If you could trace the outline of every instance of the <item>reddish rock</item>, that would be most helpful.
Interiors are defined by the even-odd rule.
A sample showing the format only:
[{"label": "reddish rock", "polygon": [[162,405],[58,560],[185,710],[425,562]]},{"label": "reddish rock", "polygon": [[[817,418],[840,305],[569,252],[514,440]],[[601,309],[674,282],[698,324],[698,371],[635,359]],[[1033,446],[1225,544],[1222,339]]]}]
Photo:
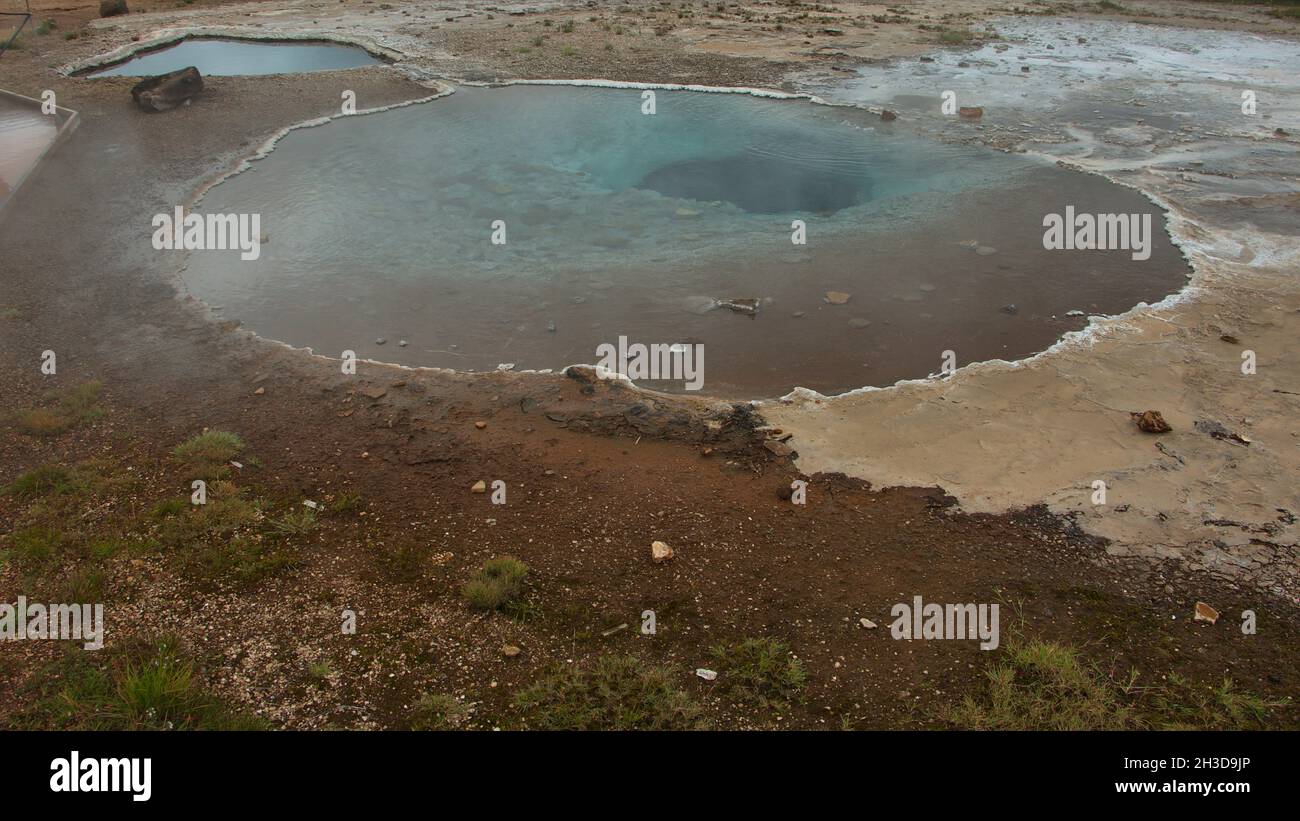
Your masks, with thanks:
[{"label": "reddish rock", "polygon": [[1147,433],[1160,434],[1172,431],[1171,426],[1164,420],[1160,412],[1155,410],[1148,410],[1140,413],[1131,411],[1130,415],[1140,430]]}]

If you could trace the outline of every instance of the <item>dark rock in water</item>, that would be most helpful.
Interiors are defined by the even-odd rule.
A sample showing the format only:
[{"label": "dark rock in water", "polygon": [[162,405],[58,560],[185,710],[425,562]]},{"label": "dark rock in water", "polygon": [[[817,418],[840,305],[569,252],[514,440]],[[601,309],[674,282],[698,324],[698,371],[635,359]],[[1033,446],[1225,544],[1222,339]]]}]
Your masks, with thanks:
[{"label": "dark rock in water", "polygon": [[958,113],[960,118],[967,119],[980,119],[983,115],[984,111],[982,107],[966,107],[964,106],[959,108]]},{"label": "dark rock in water", "polygon": [[101,17],[110,17],[129,13],[129,11],[126,0],[100,0],[99,9]]},{"label": "dark rock in water", "polygon": [[752,316],[758,313],[760,302],[757,298],[740,298],[742,299],[716,300],[717,307]]},{"label": "dark rock in water", "polygon": [[880,117],[884,121],[893,121],[897,119],[897,114],[890,110],[882,109]]},{"label": "dark rock in water", "polygon": [[147,111],[165,111],[186,103],[203,89],[203,80],[197,68],[192,66],[183,69],[143,80],[132,88],[132,96],[139,107]]}]

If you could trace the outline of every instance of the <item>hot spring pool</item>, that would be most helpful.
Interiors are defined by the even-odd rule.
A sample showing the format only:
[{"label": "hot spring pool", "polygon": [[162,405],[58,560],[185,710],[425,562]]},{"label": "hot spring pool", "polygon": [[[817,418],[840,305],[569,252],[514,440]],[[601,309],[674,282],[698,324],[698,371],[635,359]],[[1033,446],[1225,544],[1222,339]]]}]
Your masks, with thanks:
[{"label": "hot spring pool", "polygon": [[[551,368],[597,360],[598,345],[628,342],[703,344],[706,394],[765,398],[803,385],[829,394],[938,372],[943,350],[954,351],[958,363],[1030,355],[1085,323],[1066,312],[1113,313],[1163,297],[1185,283],[1186,265],[1163,229],[1163,215],[1142,196],[1102,180],[985,149],[940,144],[900,133],[864,111],[739,94],[658,91],[655,114],[643,114],[640,90],[521,85],[496,89],[467,88],[434,102],[293,131],[264,159],[206,193],[198,213],[259,213],[265,242],[256,261],[242,261],[238,251],[192,251],[183,276],[191,293],[260,334],[335,357],[350,349],[363,358],[467,370]],[[1069,205],[1079,212],[1152,214],[1151,258],[1135,262],[1128,251],[1044,251],[1042,218]],[[757,299],[757,316],[714,307],[714,300]],[[792,244],[794,220],[806,224],[807,244]],[[845,305],[826,301],[831,291],[850,294]],[[651,382],[652,387],[680,391],[681,384]],[[493,244],[494,228],[504,227],[504,244]]]},{"label": "hot spring pool", "polygon": [[153,76],[193,66],[204,76],[258,75],[336,70],[379,64],[384,62],[358,47],[334,43],[242,40],[219,38],[187,38],[174,44],[136,54],[126,60],[104,68],[86,72],[87,76]]}]

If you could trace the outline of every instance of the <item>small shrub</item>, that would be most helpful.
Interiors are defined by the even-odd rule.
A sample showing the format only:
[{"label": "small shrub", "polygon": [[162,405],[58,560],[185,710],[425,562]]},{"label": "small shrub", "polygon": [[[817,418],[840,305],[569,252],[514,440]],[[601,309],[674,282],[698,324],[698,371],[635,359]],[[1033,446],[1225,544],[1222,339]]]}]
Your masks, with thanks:
[{"label": "small shrub", "polygon": [[719,681],[722,689],[735,695],[742,701],[763,704],[783,704],[798,699],[806,683],[807,676],[801,662],[790,655],[787,647],[781,642],[766,638],[750,638],[738,644],[715,646],[712,651],[719,668]]},{"label": "small shrub", "polygon": [[521,592],[523,582],[528,572],[528,567],[522,562],[510,556],[503,556],[488,561],[474,577],[462,587],[462,595],[471,606],[477,609],[490,611],[498,609],[515,599]]},{"label": "small shrub", "polygon": [[632,656],[603,656],[588,664],[557,667],[549,674],[514,695],[514,704],[525,713],[524,722],[531,728],[551,730],[652,730],[699,729],[703,727],[700,708],[688,694],[673,684],[671,670],[646,663]]}]

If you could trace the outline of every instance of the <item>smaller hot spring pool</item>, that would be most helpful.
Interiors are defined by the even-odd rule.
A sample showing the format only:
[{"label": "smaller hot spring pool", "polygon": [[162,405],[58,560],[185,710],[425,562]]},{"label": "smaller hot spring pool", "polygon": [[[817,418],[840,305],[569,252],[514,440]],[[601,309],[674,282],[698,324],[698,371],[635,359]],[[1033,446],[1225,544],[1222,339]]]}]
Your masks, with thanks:
[{"label": "smaller hot spring pool", "polygon": [[188,38],[172,45],[139,53],[126,60],[102,69],[86,72],[86,76],[153,76],[193,66],[204,76],[228,76],[310,72],[348,69],[384,63],[378,58],[356,46],[322,42],[261,41],[213,38]]}]

